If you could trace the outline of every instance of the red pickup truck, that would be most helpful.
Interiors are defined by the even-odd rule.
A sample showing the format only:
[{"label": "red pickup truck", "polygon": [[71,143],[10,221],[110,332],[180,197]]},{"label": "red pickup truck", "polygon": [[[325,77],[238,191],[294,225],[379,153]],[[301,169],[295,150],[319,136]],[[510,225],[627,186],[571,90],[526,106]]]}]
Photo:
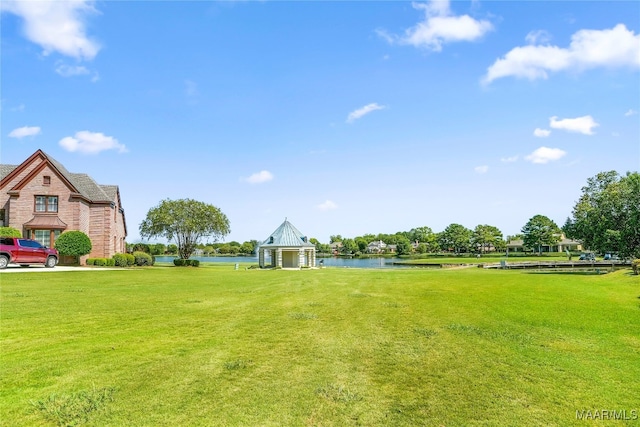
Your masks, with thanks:
[{"label": "red pickup truck", "polygon": [[10,263],[15,264],[19,264],[22,266],[27,266],[30,264],[43,264],[47,267],[51,268],[57,265],[59,257],[58,250],[46,247],[34,240],[21,238],[7,237],[2,237],[0,240],[0,269],[5,269]]}]

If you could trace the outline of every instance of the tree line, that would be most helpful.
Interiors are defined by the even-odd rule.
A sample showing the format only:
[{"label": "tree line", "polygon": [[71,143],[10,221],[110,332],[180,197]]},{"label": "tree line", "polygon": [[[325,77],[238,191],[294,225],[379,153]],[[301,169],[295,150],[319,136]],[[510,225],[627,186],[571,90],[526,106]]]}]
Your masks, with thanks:
[{"label": "tree line", "polygon": [[[497,251],[504,251],[509,240],[518,238],[523,240],[523,245],[531,250],[540,252],[543,246],[552,245],[558,242],[563,232],[567,238],[580,240],[585,248],[601,253],[612,252],[624,257],[640,257],[640,173],[630,172],[623,176],[614,171],[607,171],[588,179],[580,197],[562,228],[545,215],[535,215],[521,228],[521,234],[504,238],[498,227],[486,224],[478,225],[472,230],[455,223],[449,225],[442,232],[436,233],[429,227],[425,226],[391,234],[368,234],[351,238],[344,238],[340,235],[331,235],[329,244],[323,243],[314,238],[310,239],[319,252],[330,253],[332,249],[331,243],[341,242],[339,252],[350,255],[366,252],[369,244],[375,241],[382,241],[388,245],[395,245],[396,254],[447,252],[459,253]],[[226,254],[254,254],[259,241],[218,243],[219,239],[230,233],[229,220],[217,207],[190,199],[172,200],[166,199],[149,211],[146,218],[140,225],[140,235],[144,238],[163,237],[176,243],[163,248],[157,245],[148,245],[150,253],[163,249],[167,253],[176,253],[182,258],[186,259],[199,249],[205,254],[219,253]],[[203,238],[213,238],[213,243],[201,244]]]}]

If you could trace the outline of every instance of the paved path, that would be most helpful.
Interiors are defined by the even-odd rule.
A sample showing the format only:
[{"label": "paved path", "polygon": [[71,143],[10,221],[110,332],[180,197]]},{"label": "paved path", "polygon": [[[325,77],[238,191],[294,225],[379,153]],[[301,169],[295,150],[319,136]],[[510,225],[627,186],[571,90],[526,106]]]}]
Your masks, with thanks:
[{"label": "paved path", "polygon": [[57,272],[80,271],[96,271],[119,270],[127,270],[123,268],[103,267],[70,266],[57,266],[53,268],[47,268],[42,265],[31,265],[28,267],[22,267],[19,265],[9,265],[6,269],[0,270],[0,274],[9,273],[18,273],[41,272]]}]

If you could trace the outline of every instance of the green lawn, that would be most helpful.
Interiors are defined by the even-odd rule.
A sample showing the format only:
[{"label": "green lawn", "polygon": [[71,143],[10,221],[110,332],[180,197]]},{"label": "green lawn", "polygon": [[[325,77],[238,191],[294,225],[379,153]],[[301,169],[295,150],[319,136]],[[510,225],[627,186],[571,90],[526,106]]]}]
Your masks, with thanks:
[{"label": "green lawn", "polygon": [[[158,267],[126,271],[92,271],[0,274],[1,298],[0,420],[3,426],[48,425],[137,426],[521,426],[610,425],[612,420],[576,420],[576,411],[615,410],[640,415],[640,278],[625,270],[604,275],[546,274],[517,271],[489,271],[475,268],[458,270],[383,270],[331,269],[296,271],[235,270],[230,266],[205,266],[198,268]],[[638,425],[638,419],[615,425]]]}]

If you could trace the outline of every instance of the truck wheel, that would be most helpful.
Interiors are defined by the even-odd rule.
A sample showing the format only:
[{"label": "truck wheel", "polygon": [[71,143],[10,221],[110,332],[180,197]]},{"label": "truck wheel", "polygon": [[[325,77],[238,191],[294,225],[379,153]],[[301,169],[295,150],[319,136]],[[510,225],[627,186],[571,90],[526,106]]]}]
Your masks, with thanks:
[{"label": "truck wheel", "polygon": [[49,256],[45,264],[45,267],[50,268],[51,268],[55,267],[57,263],[57,259],[53,256]]},{"label": "truck wheel", "polygon": [[0,269],[5,269],[7,266],[9,261],[8,257],[4,255],[0,255]]}]

